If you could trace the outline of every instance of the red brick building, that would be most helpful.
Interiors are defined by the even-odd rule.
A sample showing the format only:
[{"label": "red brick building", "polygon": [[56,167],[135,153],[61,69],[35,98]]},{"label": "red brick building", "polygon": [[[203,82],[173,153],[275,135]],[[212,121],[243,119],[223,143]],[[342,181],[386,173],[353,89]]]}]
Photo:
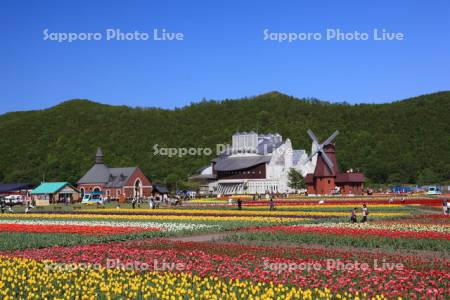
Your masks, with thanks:
[{"label": "red brick building", "polygon": [[141,197],[149,197],[152,193],[152,184],[138,167],[112,168],[107,167],[104,163],[102,150],[98,147],[95,159],[95,164],[78,182],[78,189],[82,195],[96,191],[104,193],[104,196],[113,199],[117,199],[121,193],[125,194],[126,198]]},{"label": "red brick building", "polygon": [[[359,195],[363,194],[363,186],[365,179],[363,173],[351,172],[340,173],[335,154],[335,148],[334,144],[327,144],[323,146],[323,152],[318,153],[317,161],[314,173],[307,174],[305,178],[305,182],[307,185],[308,194],[320,195],[333,194],[340,194],[349,195],[347,194]],[[331,162],[331,167],[324,159],[323,155],[326,155]]]}]

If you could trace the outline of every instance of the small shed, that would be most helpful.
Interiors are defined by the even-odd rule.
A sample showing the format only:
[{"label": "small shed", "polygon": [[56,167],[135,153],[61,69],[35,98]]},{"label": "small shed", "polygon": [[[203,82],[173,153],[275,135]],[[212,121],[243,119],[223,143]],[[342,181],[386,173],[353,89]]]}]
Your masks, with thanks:
[{"label": "small shed", "polygon": [[153,185],[153,194],[154,196],[163,195],[167,195],[169,194],[169,190],[165,186],[161,185]]},{"label": "small shed", "polygon": [[0,195],[9,195],[13,194],[18,195],[22,195],[26,196],[29,191],[34,187],[32,184],[28,183],[0,183]]},{"label": "small shed", "polygon": [[66,182],[45,182],[40,185],[31,191],[31,194],[34,198],[36,202],[36,205],[47,205],[51,203],[60,203],[58,202],[66,203],[70,203],[74,202],[78,200],[78,192],[70,183]]}]

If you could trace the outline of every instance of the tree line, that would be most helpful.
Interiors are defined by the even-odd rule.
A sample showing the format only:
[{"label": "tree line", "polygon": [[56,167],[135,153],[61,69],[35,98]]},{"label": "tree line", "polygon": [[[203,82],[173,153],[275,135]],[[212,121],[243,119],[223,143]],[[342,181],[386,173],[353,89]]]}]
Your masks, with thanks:
[{"label": "tree line", "polygon": [[46,110],[8,113],[0,116],[0,182],[27,182],[38,183],[43,180],[61,180],[75,182],[93,165],[96,147],[103,147],[106,164],[112,167],[139,166],[148,177],[156,182],[182,186],[189,176],[197,173],[200,168],[209,164],[215,154],[198,156],[170,157],[154,154],[153,147],[156,143],[160,147],[215,148],[217,144],[231,143],[231,135],[237,131],[257,131],[261,133],[279,133],[285,138],[290,138],[295,149],[311,150],[311,142],[305,131],[310,127],[321,140],[325,140],[335,129],[341,132],[336,141],[336,154],[341,170],[352,168],[364,172],[369,183],[393,184],[402,183],[421,184],[450,182],[450,92],[440,92],[386,104],[363,104],[331,103],[314,99],[299,99],[274,92],[256,97],[233,100],[227,99],[219,101],[207,100],[171,110],[156,108],[133,108],[125,106],[110,106],[86,100],[71,100]]}]

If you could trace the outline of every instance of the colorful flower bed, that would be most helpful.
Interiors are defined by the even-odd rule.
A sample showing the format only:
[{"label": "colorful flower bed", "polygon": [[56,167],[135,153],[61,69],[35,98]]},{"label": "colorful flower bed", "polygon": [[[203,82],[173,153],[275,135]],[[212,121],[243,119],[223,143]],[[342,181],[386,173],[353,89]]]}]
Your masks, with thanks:
[{"label": "colorful flower bed", "polygon": [[[360,236],[366,238],[376,237],[378,236],[392,238],[403,238],[426,239],[437,239],[450,240],[450,232],[448,227],[441,227],[435,226],[435,230],[408,230],[408,228],[398,229],[398,226],[387,226],[367,224],[346,224],[331,224],[311,225],[289,226],[275,226],[253,229],[252,232],[268,232],[272,233],[277,232],[281,232],[289,234],[296,234],[311,233],[326,234],[339,235]],[[411,228],[416,228],[418,227],[411,226]]]},{"label": "colorful flower bed", "polygon": [[[310,211],[335,212],[350,211],[356,205],[322,204],[313,204],[293,205],[289,205],[281,203],[275,203],[275,208],[277,212],[282,211]],[[370,208],[375,212],[408,212],[412,210],[409,205],[395,204],[370,204]],[[225,205],[197,206],[192,205],[186,206],[186,209],[193,209],[202,211],[205,210],[227,210],[236,209],[236,204],[223,204]],[[243,207],[244,207],[245,211],[267,211],[269,208],[269,201],[264,204],[250,204],[245,203]],[[357,203],[356,207],[361,207],[361,205]]]},{"label": "colorful flower bed", "polygon": [[[238,210],[233,207],[224,209],[187,208],[147,209],[86,209],[56,212],[49,209],[40,213],[19,214],[15,213],[0,215],[0,299],[282,299],[450,299],[450,216],[417,214],[438,212],[434,208],[384,204],[370,206],[369,223],[349,223],[351,206],[326,205],[285,206],[282,210],[268,211],[267,207]],[[217,235],[225,240],[212,241]]]},{"label": "colorful flower bed", "polygon": [[[282,294],[286,296],[294,285],[299,290],[329,290],[328,296],[346,293],[368,297],[382,295],[388,298],[399,297],[421,298],[421,295],[443,299],[450,295],[450,265],[448,261],[439,259],[432,260],[424,258],[411,256],[387,255],[383,253],[355,253],[343,251],[334,251],[297,248],[249,247],[236,244],[193,243],[173,242],[161,240],[91,245],[71,247],[58,247],[30,250],[12,253],[11,256],[37,259],[42,261],[49,260],[54,262],[99,265],[105,268],[112,268],[112,274],[117,274],[117,268],[127,269],[131,266],[147,266],[143,276],[155,275],[164,276],[153,271],[162,271],[160,266],[181,266],[180,270],[174,271],[182,275],[188,273],[203,279],[210,278],[224,282],[244,282],[252,287],[257,286],[264,287],[268,285],[279,286]],[[240,294],[243,300],[253,293],[244,289]],[[185,284],[195,284],[190,277]],[[110,280],[109,272],[105,280]]]},{"label": "colorful flower bed", "polygon": [[[53,268],[49,269],[46,263],[30,259],[10,258],[0,258],[0,295],[2,299],[45,299],[49,298],[62,299],[120,299],[273,299],[282,296],[288,299],[328,299],[339,295],[332,295],[329,289],[304,289],[270,283],[255,283],[248,281],[220,279],[216,277],[201,277],[188,273],[156,272],[138,273],[131,271],[116,269],[81,267],[74,265],[68,270],[64,268]],[[353,294],[344,294],[348,298],[354,298]]]},{"label": "colorful flower bed", "polygon": [[423,250],[438,251],[450,254],[450,218],[446,217],[433,219],[441,222],[431,222],[432,219],[427,223],[408,223],[408,220],[416,220],[415,218],[399,220],[387,220],[375,222],[359,223],[342,222],[338,223],[330,222],[315,223],[313,224],[266,226],[244,230],[229,236],[227,239],[231,241],[248,241],[260,243],[318,244],[326,246],[339,247],[377,248],[401,250]]},{"label": "colorful flower bed", "polygon": [[[364,203],[367,203],[371,205],[378,204],[391,204],[391,199],[393,204],[410,205],[438,206],[442,205],[442,199],[438,198],[418,197],[410,196],[384,195],[386,196],[364,197],[344,197],[340,196],[330,197],[308,197],[286,198],[275,198],[275,204],[281,206],[283,205],[298,206],[314,204],[318,204],[319,201],[324,202],[320,205],[360,205]],[[189,201],[188,203],[204,205],[227,205],[230,197],[224,197],[219,199],[202,199]],[[235,200],[239,198],[244,201],[245,205],[250,206],[267,205],[268,199],[254,200],[251,197],[236,196],[232,198]]]},{"label": "colorful flower bed", "polygon": [[[270,211],[266,209],[252,210],[242,210],[230,209],[226,210],[222,209],[221,210],[213,209],[167,209],[156,210],[144,209],[140,211],[155,214],[189,214],[193,215],[200,214],[225,215],[247,215],[286,216],[296,216],[300,214],[312,215],[335,216],[342,216],[340,215],[348,216],[348,213],[321,211],[320,210],[314,211]],[[393,216],[402,216],[409,215],[406,213],[393,212],[391,213],[376,213],[380,215]],[[124,209],[123,212],[136,213],[136,211],[131,209]],[[114,212],[114,210],[109,209],[108,212]],[[97,210],[96,212],[106,211],[104,210]],[[315,207],[320,208],[319,205]]]},{"label": "colorful flower bed", "polygon": [[18,232],[41,233],[67,233],[71,234],[94,235],[128,234],[149,231],[159,231],[161,228],[147,227],[136,227],[114,226],[100,226],[78,225],[53,225],[31,224],[23,224],[5,223],[0,225],[0,232]]},{"label": "colorful flower bed", "polygon": [[383,221],[360,223],[325,223],[317,224],[317,226],[326,227],[353,228],[365,230],[371,229],[375,229],[391,231],[395,231],[399,230],[401,231],[424,232],[438,232],[443,233],[450,234],[450,223],[436,224],[436,222],[430,223],[413,223],[408,221],[394,220],[381,220]]},{"label": "colorful flower bed", "polygon": [[[159,222],[141,222],[137,221],[133,222],[127,221],[101,220],[103,221],[89,220],[52,220],[44,219],[24,220],[20,219],[4,220],[0,220],[0,232],[5,231],[14,231],[8,229],[15,227],[20,228],[18,225],[39,227],[37,226],[55,227],[54,232],[61,232],[70,233],[71,226],[74,226],[84,228],[88,231],[98,229],[106,228],[116,234],[135,232],[139,232],[155,230],[159,230],[171,232],[188,231],[217,230],[222,230],[220,225],[205,224],[183,223]],[[57,227],[62,228],[66,228],[70,231],[58,230]]]},{"label": "colorful flower bed", "polygon": [[[283,210],[279,211],[270,211],[266,209],[255,210],[217,209],[158,209],[160,210],[144,209],[137,210],[129,209],[123,209],[119,212],[113,209],[97,209],[95,210],[91,209],[84,212],[85,213],[91,213],[102,214],[107,213],[116,215],[137,214],[148,216],[180,216],[180,217],[185,215],[202,217],[200,216],[229,217],[241,217],[245,216],[252,217],[256,217],[291,218],[325,217],[345,217],[349,216],[349,212],[333,211],[323,211],[319,210],[315,211],[287,211]],[[398,217],[411,215],[407,212],[373,212],[370,216],[377,217]]]},{"label": "colorful flower bed", "polygon": [[40,219],[99,219],[128,220],[151,221],[159,220],[190,221],[242,221],[251,222],[274,223],[291,222],[304,220],[307,219],[300,216],[296,217],[292,215],[278,216],[256,216],[241,214],[243,215],[231,215],[226,213],[222,214],[204,215],[197,215],[185,213],[167,215],[161,214],[141,214],[130,212],[126,213],[109,213],[103,210],[98,212],[74,213],[40,213],[18,214],[9,214],[1,215],[1,218]]}]

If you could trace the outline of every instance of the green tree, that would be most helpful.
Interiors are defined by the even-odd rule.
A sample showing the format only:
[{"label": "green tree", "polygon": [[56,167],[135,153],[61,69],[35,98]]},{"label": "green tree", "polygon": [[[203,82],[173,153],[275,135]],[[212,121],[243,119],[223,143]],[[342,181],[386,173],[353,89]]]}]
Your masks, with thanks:
[{"label": "green tree", "polygon": [[306,188],[306,185],[303,177],[301,173],[296,170],[292,168],[289,170],[288,177],[288,186],[293,189],[297,191],[298,190]]},{"label": "green tree", "polygon": [[192,190],[198,192],[200,188],[200,184],[199,183],[194,181],[189,180],[187,181],[180,182],[178,187],[181,189]]},{"label": "green tree", "polygon": [[154,154],[153,146],[157,144],[161,147],[208,148],[215,149],[217,144],[230,143],[232,134],[236,131],[258,131],[262,133],[279,132],[284,138],[290,138],[295,149],[311,150],[311,142],[305,130],[311,128],[322,142],[337,128],[341,133],[336,140],[336,157],[342,169],[362,169],[369,183],[410,183],[429,181],[434,178],[436,184],[450,182],[450,92],[446,91],[384,104],[368,104],[356,105],[334,104],[314,99],[298,99],[275,92],[244,99],[216,101],[206,101],[171,110],[156,108],[135,108],[105,105],[85,100],[71,100],[51,108],[37,111],[17,112],[0,115],[0,170],[4,182],[26,182],[39,183],[44,173],[47,180],[61,180],[75,182],[93,166],[96,147],[102,147],[107,165],[111,167],[139,166],[143,172],[155,182],[162,182],[171,174],[176,174],[176,181],[167,178],[171,183],[185,181],[188,175],[209,164],[215,154],[175,157]]},{"label": "green tree", "polygon": [[421,170],[418,175],[417,178],[417,183],[422,185],[431,184],[435,184],[440,182],[441,178],[432,170],[428,168],[424,168],[426,169]]},{"label": "green tree", "polygon": [[169,190],[174,191],[179,187],[178,185],[181,181],[180,177],[177,174],[171,173],[165,178],[165,183],[166,183]]}]

